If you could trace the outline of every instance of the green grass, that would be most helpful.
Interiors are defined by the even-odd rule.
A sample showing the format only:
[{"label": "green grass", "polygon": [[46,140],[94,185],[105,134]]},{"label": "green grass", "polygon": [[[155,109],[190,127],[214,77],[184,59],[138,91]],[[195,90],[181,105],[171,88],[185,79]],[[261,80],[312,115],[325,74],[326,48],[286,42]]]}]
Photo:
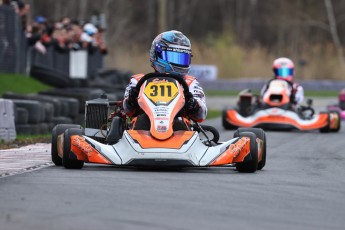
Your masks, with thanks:
[{"label": "green grass", "polygon": [[[340,91],[325,91],[319,90],[317,91],[305,91],[305,97],[337,97],[339,92]],[[206,90],[205,93],[206,97],[227,96],[237,96],[240,91],[233,91],[215,90]],[[254,94],[259,94],[259,91],[253,91]]]},{"label": "green grass", "polygon": [[220,117],[222,112],[219,110],[208,110],[207,114],[207,118],[205,119],[210,119]]},{"label": "green grass", "polygon": [[40,91],[46,90],[52,88],[30,77],[24,75],[16,74],[6,74],[0,73],[0,95],[2,95],[6,92],[10,91],[16,93],[28,94],[29,93],[37,93]]},{"label": "green grass", "polygon": [[50,143],[51,139],[51,134],[41,134],[37,135],[17,135],[16,139],[13,141],[6,142],[2,140],[0,140],[0,149],[18,148],[24,146],[37,143]]},{"label": "green grass", "polygon": [[41,134],[29,135],[25,135],[21,134],[17,135],[16,140],[36,140],[45,139],[49,139],[51,138],[51,134],[49,133],[47,134]]}]

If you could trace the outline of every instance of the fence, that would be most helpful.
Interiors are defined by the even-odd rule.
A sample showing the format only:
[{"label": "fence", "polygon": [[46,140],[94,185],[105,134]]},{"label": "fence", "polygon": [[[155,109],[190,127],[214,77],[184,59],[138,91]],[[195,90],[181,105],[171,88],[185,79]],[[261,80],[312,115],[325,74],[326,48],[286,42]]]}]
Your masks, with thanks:
[{"label": "fence", "polygon": [[27,63],[27,72],[31,66],[41,66],[46,67],[52,69],[56,69],[64,73],[72,78],[85,78],[94,75],[97,71],[103,67],[103,55],[98,49],[92,52],[88,52],[87,50],[69,51],[64,52],[56,50],[54,47],[49,47],[46,49],[46,53],[43,54],[39,52],[32,47],[28,48]]},{"label": "fence", "polygon": [[0,72],[17,73],[24,73],[26,68],[26,58],[27,46],[25,37],[23,31],[21,22],[21,18],[17,15],[12,7],[7,5],[1,5],[0,8]]},{"label": "fence", "polygon": [[[30,67],[36,65],[58,70],[65,73],[69,76],[79,78],[86,78],[87,76],[91,76],[96,73],[97,70],[103,67],[103,54],[97,49],[92,52],[88,52],[87,50],[71,51],[67,51],[65,52],[56,50],[53,46],[47,47],[47,51],[44,55],[32,47],[28,47],[27,41],[22,26],[20,16],[17,15],[11,6],[4,5],[0,5],[0,72],[11,73],[22,73],[26,74],[29,73]],[[76,66],[79,71],[76,72]],[[77,56],[80,58],[72,58]]]}]

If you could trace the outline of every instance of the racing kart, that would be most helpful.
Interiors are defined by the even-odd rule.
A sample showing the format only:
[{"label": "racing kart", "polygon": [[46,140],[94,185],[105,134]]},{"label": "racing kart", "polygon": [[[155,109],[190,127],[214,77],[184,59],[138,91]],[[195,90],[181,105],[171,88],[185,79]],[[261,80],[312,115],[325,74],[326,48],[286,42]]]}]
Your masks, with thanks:
[{"label": "racing kart", "polygon": [[[52,147],[51,152],[52,160],[57,166],[61,165],[69,169],[81,169],[85,163],[92,163],[122,166],[149,167],[199,167],[222,166],[235,166],[239,172],[254,172],[263,168],[266,161],[266,137],[263,129],[238,129],[234,134],[233,138],[224,142],[219,142],[219,132],[213,127],[199,124],[189,119],[184,118],[180,120],[177,115],[183,110],[185,101],[190,95],[188,86],[181,76],[169,74],[151,73],[146,75],[138,82],[136,87],[139,93],[138,102],[143,114],[147,115],[150,126],[148,130],[136,130],[136,124],[141,115],[139,115],[129,122],[123,110],[121,101],[113,102],[105,98],[100,98],[86,102],[85,117],[85,127],[68,124],[60,124],[54,127],[52,134]],[[176,121],[185,124],[185,129],[174,130]],[[213,134],[212,140],[207,136]]]},{"label": "racing kart", "polygon": [[337,111],[339,112],[342,119],[345,120],[345,89],[342,89],[339,93],[338,97],[339,103],[334,105],[328,105],[327,108],[328,111]]},{"label": "racing kart", "polygon": [[315,115],[315,111],[312,107],[312,100],[308,98],[307,106],[299,106],[297,107],[290,102],[291,98],[290,97],[291,90],[287,82],[283,80],[275,80],[271,81],[261,100],[260,96],[254,96],[250,90],[245,90],[239,93],[237,106],[233,107],[228,107],[223,110],[222,117],[222,124],[225,129],[235,129],[239,127],[244,127],[248,128],[253,127],[259,127],[268,130],[287,130],[296,129],[304,131],[309,130],[320,130],[320,132],[338,132],[341,125],[339,112],[335,111],[321,112]]}]

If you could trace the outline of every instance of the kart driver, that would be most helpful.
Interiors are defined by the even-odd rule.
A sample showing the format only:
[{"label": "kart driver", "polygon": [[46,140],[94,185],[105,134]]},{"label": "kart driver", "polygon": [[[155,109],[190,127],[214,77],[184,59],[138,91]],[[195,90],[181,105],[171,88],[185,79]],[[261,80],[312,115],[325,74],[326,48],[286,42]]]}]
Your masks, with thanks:
[{"label": "kart driver", "polygon": [[[190,98],[186,100],[183,116],[187,116],[196,121],[201,122],[205,120],[207,112],[205,97],[203,90],[196,78],[188,75],[190,68],[192,53],[190,40],[185,35],[178,31],[172,30],[160,34],[153,40],[150,51],[150,59],[151,65],[156,72],[163,73],[168,73],[181,75],[189,87],[189,92]],[[138,82],[144,75],[144,74],[133,75],[125,91],[123,105],[125,111],[128,116],[133,117],[139,111],[138,98],[138,92],[135,87]],[[146,114],[139,115],[136,123],[134,129],[141,129],[148,130],[150,123]]]},{"label": "kart driver", "polygon": [[302,86],[298,84],[293,82],[294,70],[294,64],[290,59],[283,57],[274,60],[272,69],[273,67],[274,78],[268,81],[263,87],[261,91],[261,96],[263,96],[267,90],[271,81],[277,79],[284,80],[288,82],[291,89],[290,101],[293,107],[295,107],[299,105],[303,102],[304,98],[304,90]]}]

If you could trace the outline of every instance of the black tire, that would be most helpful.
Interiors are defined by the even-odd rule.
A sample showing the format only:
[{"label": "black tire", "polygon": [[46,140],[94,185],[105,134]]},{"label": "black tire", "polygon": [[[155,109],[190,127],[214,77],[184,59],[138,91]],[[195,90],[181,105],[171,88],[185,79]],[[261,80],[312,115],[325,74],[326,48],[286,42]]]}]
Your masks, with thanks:
[{"label": "black tire", "polygon": [[32,132],[31,125],[27,124],[16,124],[15,127],[17,135],[30,135],[34,134]]},{"label": "black tire", "polygon": [[50,133],[49,128],[49,127],[48,123],[41,123],[38,125],[39,129],[39,134],[48,134]]},{"label": "black tire", "polygon": [[72,98],[76,99],[79,103],[79,113],[84,113],[85,111],[85,103],[86,101],[98,98],[103,94],[105,93],[104,91],[100,89],[80,88],[71,88],[73,89],[53,90],[52,90],[41,92],[38,94],[63,97]]},{"label": "black tire", "polygon": [[253,132],[256,136],[258,138],[263,141],[262,152],[262,157],[261,161],[258,162],[258,165],[257,170],[261,170],[265,166],[266,162],[266,148],[267,144],[266,139],[266,135],[263,129],[259,128],[240,128],[234,133],[234,137],[239,135],[239,133],[244,132]]},{"label": "black tire", "polygon": [[67,103],[68,107],[67,116],[73,118],[75,118],[79,113],[79,101],[77,99],[73,98],[64,98],[64,99]]},{"label": "black tire", "polygon": [[42,106],[40,102],[32,100],[26,100],[14,99],[12,100],[16,106],[17,107],[19,107],[27,109],[28,113],[28,123],[31,124],[37,124],[41,122],[42,110]]},{"label": "black tire", "polygon": [[[237,132],[239,133],[235,133],[234,135],[234,137],[249,137],[250,139],[250,154],[245,158],[243,162],[239,163],[236,163],[236,169],[240,172],[249,173],[253,173],[257,170],[258,164],[258,150],[256,141],[256,137],[255,133],[251,132]],[[235,135],[239,135],[237,136],[235,136]]]},{"label": "black tire", "polygon": [[234,130],[238,128],[238,127],[231,124],[227,121],[227,111],[225,108],[222,113],[222,124],[224,128],[224,129],[229,130]]},{"label": "black tire", "polygon": [[74,124],[78,124],[82,126],[85,126],[85,115],[84,113],[80,113],[75,117],[73,118],[73,122]]},{"label": "black tire", "polygon": [[31,133],[32,135],[36,135],[40,134],[40,124],[29,124],[31,129]]},{"label": "black tire", "polygon": [[[3,96],[4,98],[13,99],[35,100],[37,101],[44,102],[44,104],[49,103],[50,103],[53,105],[53,109],[52,113],[56,116],[60,116],[60,108],[61,104],[59,100],[53,97],[44,95],[30,94],[29,95],[23,94],[19,94],[10,92],[6,92]],[[50,122],[48,121],[46,120],[46,122]],[[49,115],[48,118],[49,120]],[[47,120],[47,117],[46,118]]]},{"label": "black tire", "polygon": [[114,117],[112,121],[109,133],[106,139],[106,142],[110,144],[114,144],[118,142],[121,139],[125,128],[123,119],[119,117]]},{"label": "black tire", "polygon": [[42,102],[42,107],[43,105],[45,116],[45,120],[44,118],[43,122],[47,123],[51,122],[52,118],[54,115],[54,105],[52,103],[46,102]]},{"label": "black tire", "polygon": [[46,84],[59,88],[65,88],[70,86],[71,85],[71,81],[68,75],[67,75],[63,72],[53,69],[41,66],[32,66],[30,72],[30,76]]},{"label": "black tire", "polygon": [[84,163],[84,161],[82,161],[75,159],[74,159],[70,156],[75,154],[70,150],[71,148],[71,136],[74,135],[82,135],[83,133],[84,132],[80,129],[76,128],[70,128],[66,130],[65,130],[64,134],[63,151],[63,156],[62,163],[65,168],[70,169],[80,169],[83,167]]},{"label": "black tire", "polygon": [[62,160],[58,154],[57,145],[57,138],[60,134],[64,133],[66,129],[72,128],[76,128],[81,129],[81,126],[77,125],[67,124],[58,124],[60,125],[56,125],[52,130],[51,145],[51,155],[53,163],[57,166],[61,166],[62,164]]},{"label": "black tire", "polygon": [[64,124],[72,124],[73,122],[71,118],[67,117],[60,116],[58,117],[53,117],[51,122],[55,124],[53,125]]},{"label": "black tire", "polygon": [[16,107],[15,112],[15,123],[16,125],[20,125],[27,124],[28,122],[29,115],[27,109],[19,107]]}]

